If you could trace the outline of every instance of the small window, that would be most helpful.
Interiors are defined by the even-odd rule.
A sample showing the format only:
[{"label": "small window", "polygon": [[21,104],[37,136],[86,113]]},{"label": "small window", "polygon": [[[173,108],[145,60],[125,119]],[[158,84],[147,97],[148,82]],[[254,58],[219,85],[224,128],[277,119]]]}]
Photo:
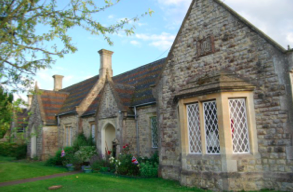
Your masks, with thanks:
[{"label": "small window", "polygon": [[93,124],[91,124],[91,134],[93,142],[95,142],[95,125]]},{"label": "small window", "polygon": [[66,146],[72,146],[72,141],[73,131],[71,126],[66,126],[65,129],[65,140]]},{"label": "small window", "polygon": [[249,153],[250,152],[250,148],[248,130],[247,120],[246,105],[245,100],[244,98],[241,98],[237,99],[229,99],[230,122],[231,131],[233,147],[233,152],[239,154],[245,153]]},{"label": "small window", "polygon": [[155,116],[150,118],[151,122],[151,126],[152,142],[152,147],[154,148],[158,148],[158,137],[157,122],[157,117]]},{"label": "small window", "polygon": [[214,100],[215,101],[204,102],[203,104],[204,124],[205,131],[206,143],[207,154],[219,154],[220,152],[219,132],[218,125],[217,110],[216,101]]},{"label": "small window", "polygon": [[189,147],[189,152],[193,154],[200,154],[202,153],[201,148],[201,137],[200,122],[199,105],[198,103],[194,103],[194,104],[187,105],[187,119],[188,129]]}]

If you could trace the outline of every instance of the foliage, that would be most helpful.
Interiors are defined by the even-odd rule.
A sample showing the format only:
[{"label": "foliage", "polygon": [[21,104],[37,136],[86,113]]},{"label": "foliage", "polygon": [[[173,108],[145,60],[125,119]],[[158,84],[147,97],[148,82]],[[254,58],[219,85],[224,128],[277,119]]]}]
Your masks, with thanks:
[{"label": "foliage", "polygon": [[130,154],[120,154],[118,160],[119,158],[120,164],[117,169],[117,173],[121,175],[135,176],[139,175],[139,166],[133,163],[132,162],[132,157],[134,157]]},{"label": "foliage", "polygon": [[81,149],[74,154],[76,158],[77,157],[82,163],[85,162],[90,162],[90,159],[95,155],[97,155],[96,148],[93,146],[83,146],[79,148]]},{"label": "foliage", "polygon": [[55,156],[49,158],[45,163],[45,165],[50,166],[56,166],[54,165],[60,166],[65,165],[72,162],[69,161],[73,158],[74,154],[74,150],[73,147],[66,147],[64,148],[63,148],[65,152],[65,156],[63,157],[61,157],[61,155],[62,149],[57,150],[55,154]]},{"label": "foliage", "polygon": [[92,139],[92,137],[87,138],[83,133],[80,133],[74,141],[73,144],[74,151],[76,151],[80,150],[81,146],[95,146],[95,144]]},{"label": "foliage", "polygon": [[146,177],[157,177],[158,175],[158,164],[152,164],[148,161],[145,163],[141,163],[140,166],[140,170],[139,168],[140,174],[141,176]]},{"label": "foliage", "polygon": [[[111,1],[105,0],[103,5],[91,0],[68,0],[64,1],[50,0],[2,0],[0,8],[0,83],[13,87],[15,91],[32,86],[32,76],[40,69],[44,69],[50,66],[54,61],[55,57],[63,58],[65,54],[74,53],[77,49],[72,42],[72,39],[69,34],[69,30],[75,27],[80,27],[94,35],[102,35],[111,46],[112,42],[108,35],[122,30],[128,35],[133,34],[133,27],[124,28],[131,21],[136,21],[140,18],[148,14],[152,14],[151,10],[131,19],[125,19],[119,20],[116,24],[105,26],[101,24],[101,19],[97,19],[99,13],[118,3],[120,0]],[[62,46],[61,48],[54,44],[57,40]]]},{"label": "foliage", "polygon": [[10,124],[12,119],[12,112],[11,105],[13,100],[13,96],[10,92],[10,94],[4,91],[2,87],[0,85],[0,138],[4,138],[3,137],[8,129],[10,128]]},{"label": "foliage", "polygon": [[15,143],[3,142],[1,143],[0,144],[0,153],[2,156],[15,157],[17,159],[22,159],[26,157],[27,151],[27,146],[28,145],[24,144],[19,145]]},{"label": "foliage", "polygon": [[103,172],[115,172],[115,165],[110,163],[110,162],[105,159],[101,159],[103,158],[99,159],[93,163],[91,167],[92,167],[93,170]]}]

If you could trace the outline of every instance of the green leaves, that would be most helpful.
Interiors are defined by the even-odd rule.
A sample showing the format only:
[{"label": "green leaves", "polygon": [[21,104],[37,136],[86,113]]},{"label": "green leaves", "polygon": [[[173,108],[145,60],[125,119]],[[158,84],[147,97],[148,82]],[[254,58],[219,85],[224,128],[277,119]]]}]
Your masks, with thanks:
[{"label": "green leaves", "polygon": [[[32,83],[27,83],[33,81],[33,77],[37,71],[51,66],[58,57],[64,57],[65,54],[74,53],[77,49],[72,42],[73,41],[68,32],[68,30],[76,26],[82,27],[85,31],[89,31],[93,35],[101,35],[111,46],[113,43],[109,37],[110,34],[117,33],[122,30],[128,35],[134,34],[134,26],[127,27],[131,22],[135,22],[146,15],[152,15],[153,11],[150,9],[145,13],[131,19],[120,20],[115,24],[108,26],[103,26],[100,22],[95,19],[94,15],[120,2],[120,0],[113,1],[105,0],[104,6],[98,7],[96,1],[90,0],[67,0],[64,6],[58,5],[56,0],[2,0],[0,10],[0,83],[6,85],[5,88],[9,87],[14,91],[26,91],[27,88],[32,88]],[[57,47],[54,40],[61,40],[63,47]],[[48,29],[46,32],[41,32],[40,27]]]}]

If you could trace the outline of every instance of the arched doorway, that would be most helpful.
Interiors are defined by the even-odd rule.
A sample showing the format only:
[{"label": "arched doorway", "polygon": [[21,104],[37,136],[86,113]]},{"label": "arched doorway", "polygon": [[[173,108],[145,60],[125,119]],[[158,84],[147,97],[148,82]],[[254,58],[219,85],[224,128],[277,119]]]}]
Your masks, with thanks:
[{"label": "arched doorway", "polygon": [[31,140],[31,145],[30,143],[31,147],[31,158],[37,157],[36,156],[36,144],[37,144],[36,140],[37,140],[35,127],[33,127],[31,131],[31,136],[30,134]]},{"label": "arched doorway", "polygon": [[115,128],[112,124],[108,124],[105,126],[104,127],[102,131],[102,143],[101,148],[102,146],[101,150],[103,155],[107,155],[106,154],[107,149],[109,151],[113,151],[113,143],[111,143],[115,140],[116,136]]}]

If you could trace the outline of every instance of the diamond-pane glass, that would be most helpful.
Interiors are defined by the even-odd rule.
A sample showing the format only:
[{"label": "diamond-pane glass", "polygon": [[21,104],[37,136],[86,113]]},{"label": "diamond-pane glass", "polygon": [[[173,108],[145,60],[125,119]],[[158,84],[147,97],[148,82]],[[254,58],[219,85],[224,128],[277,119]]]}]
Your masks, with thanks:
[{"label": "diamond-pane glass", "polygon": [[236,153],[248,153],[250,152],[248,131],[247,120],[246,108],[245,99],[229,99],[230,120],[232,138],[233,146],[233,152]]},{"label": "diamond-pane glass", "polygon": [[158,135],[157,124],[157,120],[156,116],[152,117],[151,118],[151,123],[152,139],[152,147],[154,148],[158,148]]},{"label": "diamond-pane glass", "polygon": [[203,103],[204,113],[204,121],[205,129],[206,143],[207,153],[210,154],[216,154],[220,153],[219,133],[218,127],[217,110],[216,101],[208,101],[210,102],[205,102]]},{"label": "diamond-pane glass", "polygon": [[200,154],[202,153],[201,148],[201,137],[200,124],[199,105],[198,103],[194,103],[194,104],[187,105],[187,120],[189,139],[189,152],[193,154]]}]

